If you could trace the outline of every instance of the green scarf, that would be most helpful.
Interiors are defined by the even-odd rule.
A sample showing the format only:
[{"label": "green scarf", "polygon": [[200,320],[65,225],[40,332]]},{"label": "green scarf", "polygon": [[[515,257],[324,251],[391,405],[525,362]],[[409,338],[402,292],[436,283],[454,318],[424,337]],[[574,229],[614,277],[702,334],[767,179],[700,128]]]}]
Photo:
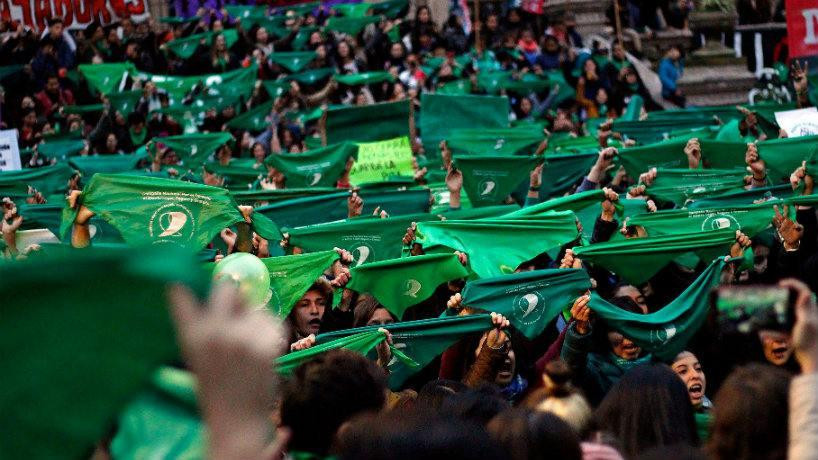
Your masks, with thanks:
[{"label": "green scarf", "polygon": [[196,170],[202,166],[216,150],[233,139],[230,133],[218,133],[190,134],[155,138],[156,142],[163,144],[175,152],[182,162],[182,164],[190,170]]},{"label": "green scarf", "polygon": [[114,93],[125,76],[135,71],[133,64],[126,62],[120,63],[82,64],[78,66],[79,71],[87,81],[89,88],[93,89],[102,94],[107,94]]},{"label": "green scarf", "polygon": [[570,307],[576,298],[584,294],[591,286],[587,271],[578,269],[547,269],[543,270],[529,271],[468,282],[462,293],[462,303],[467,306],[505,315],[516,329],[532,340],[541,334],[547,324],[557,316],[562,310]]},{"label": "green scarf", "polygon": [[453,160],[455,166],[463,172],[463,188],[469,197],[471,204],[475,207],[495,205],[503,203],[512,191],[528,179],[531,171],[542,159],[535,156],[528,157],[518,156],[513,157],[494,155],[486,155],[482,156],[455,156]]},{"label": "green scarf", "polygon": [[454,155],[474,154],[479,155],[495,154],[500,155],[531,155],[543,139],[542,133],[531,127],[526,126],[506,129],[475,129],[469,128],[452,130],[447,139],[448,145]]},{"label": "green scarf", "polygon": [[419,127],[423,137],[424,147],[427,155],[437,156],[439,142],[449,137],[453,130],[460,129],[505,129],[509,127],[509,102],[507,97],[464,95],[451,95],[422,93],[421,98],[421,105],[423,109],[419,122]]},{"label": "green scarf", "polygon": [[89,178],[97,173],[118,173],[134,171],[138,163],[142,160],[148,158],[143,154],[132,154],[128,155],[107,155],[79,156],[73,157],[69,160],[69,164],[80,172],[84,178]]},{"label": "green scarf", "polygon": [[632,217],[627,221],[627,225],[642,226],[649,236],[668,235],[683,233],[691,233],[728,228],[734,231],[740,230],[751,238],[770,226],[774,216],[773,205],[781,201],[775,201],[752,205],[715,208],[677,209],[640,214]]},{"label": "green scarf", "polygon": [[585,261],[601,265],[631,284],[639,285],[647,281],[662,268],[676,258],[694,252],[701,260],[711,260],[715,257],[726,255],[730,247],[735,241],[735,230],[727,228],[710,231],[627,239],[623,241],[600,243],[573,248],[574,254]]},{"label": "green scarf", "polygon": [[670,169],[658,168],[655,182],[645,190],[648,195],[660,202],[672,202],[678,206],[682,206],[689,201],[694,201],[701,197],[716,195],[731,191],[736,191],[743,188],[745,171],[740,169],[727,170],[717,169]]},{"label": "green scarf", "polygon": [[334,79],[340,83],[351,86],[372,84],[386,82],[394,82],[394,78],[391,73],[384,71],[373,71],[371,72],[367,72],[351,74],[337,75]]},{"label": "green scarf", "polygon": [[275,52],[269,55],[269,59],[273,62],[285,68],[291,73],[295,73],[299,72],[305,68],[317,57],[317,53],[314,51],[294,51],[292,52]]},{"label": "green scarf", "polygon": [[723,258],[718,258],[712,262],[704,272],[677,298],[660,310],[646,315],[626,311],[593,294],[589,306],[600,318],[644,349],[662,360],[669,361],[685,348],[690,339],[698,330],[707,318],[709,307],[709,295],[712,288],[718,285],[721,272],[725,264]]},{"label": "green scarf", "polygon": [[371,142],[391,139],[408,136],[409,132],[410,101],[404,101],[380,103],[364,106],[353,106],[338,108],[331,108],[326,110],[326,144],[333,144],[347,141],[352,142]]},{"label": "green scarf", "polygon": [[[480,277],[490,277],[512,272],[523,262],[531,259],[542,253],[576,239],[578,234],[574,212],[555,212],[534,218],[518,219],[483,219],[476,221],[448,220],[440,222],[422,222],[417,225],[418,242],[425,246],[439,245],[468,253],[470,268]],[[489,250],[486,242],[491,242]]]},{"label": "green scarf", "polygon": [[[244,220],[238,211],[237,206],[225,189],[168,179],[123,175],[95,174],[82,192],[80,203],[117,229],[128,244],[137,245],[171,243],[197,250],[203,248],[223,229],[233,224]],[[73,223],[77,211],[66,207],[64,211],[61,232],[62,238],[66,236]]]},{"label": "green scarf", "polygon": [[347,161],[350,157],[357,158],[358,146],[348,143],[341,143],[296,154],[274,154],[267,157],[265,163],[275,168],[284,174],[287,187],[330,187],[334,186],[345,169]]},{"label": "green scarf", "polygon": [[347,288],[362,293],[370,293],[389,311],[401,320],[407,308],[425,301],[432,295],[440,284],[457,279],[466,277],[469,273],[454,254],[432,254],[370,263],[353,268]]},{"label": "green scarf", "polygon": [[270,286],[272,294],[269,306],[279,317],[286,318],[298,301],[311,286],[339,257],[337,252],[331,250],[314,253],[266,258],[261,259],[270,272]]},{"label": "green scarf", "polygon": [[[167,290],[171,284],[185,283],[200,293],[206,292],[208,277],[198,269],[194,256],[164,247],[135,250],[65,250],[60,254],[34,257],[24,262],[0,266],[0,290],[15,301],[0,304],[3,318],[1,334],[4,357],[0,365],[4,378],[0,415],[3,426],[16,427],[0,434],[0,445],[25,458],[79,458],[87,455],[108,432],[112,422],[127,402],[137,395],[157,367],[179,359],[174,327],[169,313]],[[81,273],[85,282],[81,286],[74,277],[66,276],[66,266]],[[54,414],[71,414],[71,424],[67,422]]]},{"label": "green scarf", "polygon": [[14,199],[29,197],[28,187],[33,187],[41,193],[50,201],[57,201],[67,192],[68,181],[75,172],[65,163],[58,163],[54,165],[38,168],[13,171],[0,171],[0,196],[7,197]]}]

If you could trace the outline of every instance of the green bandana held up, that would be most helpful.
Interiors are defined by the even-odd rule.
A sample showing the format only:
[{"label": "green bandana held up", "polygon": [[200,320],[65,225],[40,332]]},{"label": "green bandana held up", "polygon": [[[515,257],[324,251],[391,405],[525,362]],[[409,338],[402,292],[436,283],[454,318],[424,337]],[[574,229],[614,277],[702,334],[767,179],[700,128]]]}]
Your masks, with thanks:
[{"label": "green bandana held up", "polygon": [[293,74],[299,72],[305,68],[317,57],[317,53],[314,51],[295,51],[293,52],[275,52],[269,55],[269,59],[273,62],[283,67]]},{"label": "green bandana held up", "polygon": [[739,169],[726,170],[718,169],[670,169],[658,168],[655,182],[646,188],[646,193],[658,201],[663,202],[671,202],[680,207],[689,201],[694,201],[700,197],[716,195],[731,191],[735,191],[743,188],[746,171]]},{"label": "green bandana held up", "polygon": [[784,199],[792,196],[794,192],[789,184],[783,184],[781,185],[755,188],[747,190],[739,190],[699,199],[688,204],[687,209],[698,209],[728,207],[738,207],[748,205],[755,204],[772,199]]},{"label": "green bandana held up", "polygon": [[586,271],[578,269],[545,269],[518,273],[468,282],[462,293],[462,303],[467,306],[505,315],[514,327],[530,339],[534,339],[541,334],[547,324],[557,316],[564,308],[569,308],[574,300],[592,287]]},{"label": "green bandana held up", "polygon": [[348,143],[341,143],[296,154],[274,154],[267,157],[266,164],[273,167],[284,174],[287,187],[331,187],[335,185],[346,167],[347,160],[351,157],[356,158],[358,149],[356,145]]},{"label": "green bandana held up", "polygon": [[474,333],[486,331],[492,328],[490,315],[477,315],[459,316],[393,323],[385,326],[378,325],[344,330],[322,334],[316,337],[316,341],[320,344],[342,337],[374,331],[384,326],[392,335],[393,348],[401,351],[412,361],[405,361],[401,359],[394,359],[388,364],[389,376],[389,388],[398,389],[409,377],[423,368],[452,345],[464,337]]},{"label": "green bandana held up", "polygon": [[790,174],[801,165],[802,161],[809,160],[818,156],[818,135],[814,136],[806,136],[790,138],[772,139],[758,143],[758,149],[759,157],[765,161],[770,176],[774,183],[788,181]]},{"label": "green bandana held up", "polygon": [[352,142],[371,142],[392,139],[409,135],[410,101],[404,101],[380,103],[359,107],[355,106],[339,108],[333,108],[326,110],[326,144],[334,144],[347,141]]},{"label": "green bandana held up", "polygon": [[544,199],[557,196],[567,191],[586,175],[596,160],[599,155],[595,152],[587,154],[550,154],[546,155],[546,164],[543,170],[542,184],[539,191],[540,197]]},{"label": "green bandana held up", "polygon": [[344,249],[352,253],[356,266],[368,263],[398,258],[401,256],[403,247],[402,239],[407,229],[411,223],[438,218],[429,214],[403,216],[394,216],[384,219],[376,217],[364,217],[349,219],[345,221],[314,225],[289,230],[291,246],[300,248],[306,252],[324,251],[337,247]]},{"label": "green bandana held up", "polygon": [[84,64],[79,65],[78,69],[85,78],[89,87],[97,91],[102,94],[107,94],[114,93],[122,81],[124,77],[135,71],[134,65],[126,61],[122,63]]},{"label": "green bandana held up", "polygon": [[296,303],[310,287],[339,257],[338,253],[334,251],[323,251],[314,253],[266,258],[260,259],[268,269],[270,273],[270,285],[272,296],[268,306],[279,316],[283,318],[287,317]]},{"label": "green bandana held up", "polygon": [[770,226],[774,216],[773,205],[781,202],[777,201],[754,205],[714,208],[667,210],[650,213],[639,214],[628,219],[626,224],[643,227],[646,231],[648,236],[669,235],[684,233],[691,233],[728,228],[734,231],[740,230],[751,238]]},{"label": "green bandana held up", "polygon": [[142,160],[147,158],[147,154],[135,154],[126,155],[105,155],[83,156],[72,157],[69,161],[69,164],[80,172],[84,178],[88,179],[97,173],[120,173],[132,171],[135,172],[137,164]]},{"label": "green bandana held up", "polygon": [[386,82],[393,82],[395,79],[391,73],[386,71],[374,71],[370,72],[366,72],[340,75],[335,76],[335,80],[340,83],[351,86],[356,85],[362,85]]},{"label": "green bandana held up", "polygon": [[[188,59],[193,55],[200,46],[205,46],[210,47],[215,36],[221,34],[225,37],[226,46],[228,49],[238,41],[238,33],[236,29],[228,29],[221,32],[206,32],[175,39],[165,44],[167,48],[177,56],[183,59]],[[204,40],[204,45],[200,44]]]},{"label": "green bandana held up", "polygon": [[529,126],[522,127],[503,129],[462,129],[452,130],[446,139],[449,147],[454,155],[465,154],[486,155],[490,154],[505,155],[532,155],[537,147],[544,139],[541,133]]},{"label": "green bandana held up", "polygon": [[[424,245],[440,245],[469,254],[469,267],[480,277],[490,277],[513,272],[521,263],[531,259],[551,249],[575,240],[578,236],[575,213],[570,212],[555,212],[534,218],[518,219],[508,219],[500,218],[471,221],[448,220],[440,222],[424,222],[417,224],[418,242]],[[487,250],[486,242],[491,242],[491,250]]]},{"label": "green bandana held up", "polygon": [[[0,432],[0,445],[24,458],[79,458],[87,455],[106,434],[117,414],[144,386],[156,368],[179,359],[174,328],[169,312],[167,290],[173,283],[185,283],[201,294],[206,288],[209,278],[198,269],[194,255],[165,248],[148,248],[141,250],[69,250],[61,254],[0,267],[0,290],[16,301],[0,303],[3,320],[0,334],[4,356],[0,363],[4,381],[0,399],[0,423],[16,429]],[[76,277],[65,275],[68,266],[83,276],[83,285],[78,285]],[[54,414],[72,414],[69,423]]]},{"label": "green bandana held up", "polygon": [[[276,360],[276,369],[280,375],[289,375],[300,365],[309,361],[319,355],[335,349],[345,349],[366,355],[378,345],[386,340],[387,335],[376,329],[344,337],[320,344],[307,349],[290,353],[281,357]],[[417,363],[406,357],[404,353],[390,345],[390,348],[395,358],[404,364],[412,368],[418,367]]]},{"label": "green bandana held up", "polygon": [[285,78],[287,81],[294,80],[305,85],[315,85],[319,82],[336,74],[336,70],[333,66],[327,68],[322,68],[309,70],[295,74],[290,75]]},{"label": "green bandana held up", "polygon": [[713,261],[705,271],[677,298],[658,311],[646,315],[629,312],[609,303],[594,293],[588,306],[603,320],[644,349],[663,360],[670,360],[683,350],[691,338],[701,326],[707,317],[709,306],[709,294],[712,288],[718,285],[721,272],[725,264],[723,257]]},{"label": "green bandana held up", "polygon": [[62,203],[61,197],[67,192],[68,182],[75,172],[69,166],[63,163],[57,164],[40,168],[26,169],[15,171],[0,171],[0,196],[12,198],[24,198],[29,196],[28,187],[34,188],[50,201],[58,200]]},{"label": "green bandana held up", "polygon": [[38,145],[38,151],[41,157],[49,159],[65,160],[66,159],[78,155],[85,147],[85,141],[82,139],[64,139],[62,140],[52,140],[44,142]]},{"label": "green bandana held up", "polygon": [[503,203],[512,191],[529,178],[530,171],[543,159],[539,157],[513,157],[493,155],[485,156],[455,156],[453,160],[454,165],[463,172],[463,186],[473,207],[496,205]]},{"label": "green bandana held up", "polygon": [[[138,102],[142,95],[142,90],[133,90],[131,91],[113,92],[106,95],[112,110],[120,112],[125,117],[134,111]],[[138,145],[142,145],[141,141]]]},{"label": "green bandana held up", "polygon": [[429,298],[441,283],[469,276],[468,271],[460,262],[455,254],[433,254],[381,261],[354,267],[347,288],[360,293],[370,293],[385,308],[400,319],[408,308]]},{"label": "green bandana held up", "polygon": [[727,254],[731,245],[735,242],[735,230],[727,228],[712,231],[628,239],[623,241],[601,243],[573,248],[574,254],[584,261],[600,265],[632,284],[639,285],[647,281],[663,267],[678,257],[692,252],[703,260],[710,260],[718,256]]},{"label": "green bandana held up", "polygon": [[[203,248],[223,229],[244,220],[226,189],[168,179],[127,175],[95,174],[82,192],[80,203],[117,229],[128,244],[135,245],[170,243],[196,250]],[[65,207],[60,235],[65,236],[71,227],[76,211]]]},{"label": "green bandana held up", "polygon": [[[635,177],[653,167],[662,168],[673,168],[682,169],[688,167],[688,159],[684,152],[688,138],[681,139],[671,139],[642,147],[632,147],[619,150],[619,160],[630,176]],[[744,168],[745,164],[744,160],[746,149],[746,144],[741,142],[724,142],[705,139],[699,139],[702,151],[702,164],[708,168],[733,169]]]},{"label": "green bandana held up", "polygon": [[342,33],[352,36],[356,35],[364,29],[367,25],[379,22],[382,18],[379,16],[346,17],[331,16],[325,23],[325,29]]},{"label": "green bandana held up", "polygon": [[150,382],[150,386],[133,399],[118,416],[117,429],[110,447],[112,455],[119,459],[135,459],[149,457],[161,457],[166,455],[189,460],[206,458],[206,435],[205,424],[200,418],[197,402],[195,377],[189,372],[169,367],[163,367],[156,372]]},{"label": "green bandana held up", "polygon": [[[314,194],[273,202],[257,208],[255,212],[263,214],[271,218],[281,227],[291,228],[338,221],[346,219],[348,215],[347,202],[349,195],[349,191],[337,192],[332,193]],[[379,207],[393,217],[414,214],[424,214],[429,212],[429,190],[423,189],[412,189],[401,191],[378,191],[360,190],[359,195],[364,200],[363,216],[371,215],[375,208]]]},{"label": "green bandana held up", "polygon": [[[265,130],[271,124],[266,118],[270,114],[273,104],[273,100],[261,104],[241,114],[227,122],[227,126],[232,129],[245,130],[257,133]],[[272,98],[278,97],[278,95],[271,95]]]},{"label": "green bandana held up", "polygon": [[190,134],[155,138],[155,142],[163,144],[175,152],[182,162],[184,166],[191,170],[196,170],[201,167],[216,150],[233,139],[229,133],[220,132],[221,133]]},{"label": "green bandana held up", "polygon": [[228,165],[223,165],[217,162],[211,162],[205,163],[204,167],[205,171],[219,176],[225,179],[223,186],[229,190],[248,190],[255,182],[259,180],[267,174],[266,168],[262,165],[254,168],[255,160],[249,159],[231,159]]},{"label": "green bandana held up", "polygon": [[464,95],[446,95],[423,93],[421,97],[421,105],[423,109],[419,122],[419,126],[427,155],[439,151],[438,143],[449,136],[452,130],[459,129],[505,129],[509,127],[508,114],[510,109],[508,97]]}]

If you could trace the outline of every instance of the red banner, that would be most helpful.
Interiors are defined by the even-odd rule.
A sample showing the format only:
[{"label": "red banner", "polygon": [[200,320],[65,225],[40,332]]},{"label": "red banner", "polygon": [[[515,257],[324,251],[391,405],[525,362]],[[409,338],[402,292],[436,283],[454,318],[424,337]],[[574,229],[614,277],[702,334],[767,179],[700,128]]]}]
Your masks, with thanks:
[{"label": "red banner", "polygon": [[114,22],[123,17],[131,17],[138,20],[149,18],[147,0],[0,0],[0,17],[4,20],[13,20],[18,21],[31,28],[40,31],[46,28],[48,19],[54,17],[62,17],[67,28],[83,28],[95,20],[104,25]]},{"label": "red banner", "polygon": [[543,14],[544,10],[544,6],[545,0],[521,0],[521,8],[525,11],[534,14]]},{"label": "red banner", "polygon": [[800,57],[818,55],[818,0],[786,0],[786,10],[789,52],[789,57]]}]

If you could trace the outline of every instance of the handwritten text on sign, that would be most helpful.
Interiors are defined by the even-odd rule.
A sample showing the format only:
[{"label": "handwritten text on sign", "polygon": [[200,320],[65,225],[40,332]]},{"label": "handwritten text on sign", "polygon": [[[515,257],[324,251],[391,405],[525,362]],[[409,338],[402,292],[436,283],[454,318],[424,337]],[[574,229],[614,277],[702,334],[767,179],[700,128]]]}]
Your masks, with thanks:
[{"label": "handwritten text on sign", "polygon": [[354,164],[350,172],[350,182],[357,185],[362,183],[383,181],[392,176],[400,175],[405,176],[413,176],[412,155],[409,140],[406,136],[383,141],[366,143],[359,143],[358,159]]}]

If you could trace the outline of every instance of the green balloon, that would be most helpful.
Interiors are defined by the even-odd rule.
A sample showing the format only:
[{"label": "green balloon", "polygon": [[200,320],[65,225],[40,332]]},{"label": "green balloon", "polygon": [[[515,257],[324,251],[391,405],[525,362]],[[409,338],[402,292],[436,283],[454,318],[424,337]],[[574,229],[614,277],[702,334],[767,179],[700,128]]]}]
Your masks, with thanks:
[{"label": "green balloon", "polygon": [[228,280],[234,282],[240,293],[248,304],[253,307],[264,306],[269,300],[271,296],[269,271],[259,258],[249,253],[235,253],[226,257],[216,264],[213,273],[213,281]]}]

